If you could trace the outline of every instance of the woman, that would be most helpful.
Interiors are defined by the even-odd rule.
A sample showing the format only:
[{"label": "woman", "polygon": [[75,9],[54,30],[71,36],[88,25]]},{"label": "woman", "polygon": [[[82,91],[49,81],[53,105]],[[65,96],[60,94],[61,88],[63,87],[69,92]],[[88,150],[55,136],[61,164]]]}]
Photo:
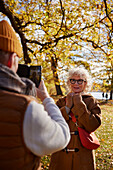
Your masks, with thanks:
[{"label": "woman", "polygon": [[89,74],[86,69],[82,68],[76,68],[74,69],[69,71],[69,75],[68,77],[67,84],[70,90],[70,91],[67,96],[60,99],[57,102],[58,107],[60,108],[63,116],[67,122],[69,126],[70,129],[71,139],[68,145],[65,149],[58,152],[54,153],[51,157],[50,167],[49,170],[95,170],[95,164],[94,151],[92,150],[86,149],[86,148],[82,146],[79,136],[77,126],[73,121],[73,120],[70,115],[72,111],[77,121],[77,124],[81,127],[85,129],[86,131],[91,132],[95,131],[100,125],[101,123],[101,111],[99,106],[97,102],[94,97],[87,93],[91,86],[91,78]]}]

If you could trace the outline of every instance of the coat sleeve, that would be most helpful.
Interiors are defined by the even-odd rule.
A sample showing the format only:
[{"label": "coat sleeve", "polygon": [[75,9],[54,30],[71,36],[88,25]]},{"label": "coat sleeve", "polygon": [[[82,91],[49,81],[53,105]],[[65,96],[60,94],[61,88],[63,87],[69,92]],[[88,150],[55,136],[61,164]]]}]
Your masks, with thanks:
[{"label": "coat sleeve", "polygon": [[63,98],[64,99],[59,99],[56,103],[56,104],[60,109],[61,112],[63,116],[66,121],[69,120],[69,116],[66,111],[65,104],[65,99]]},{"label": "coat sleeve", "polygon": [[70,110],[75,114],[73,115],[78,116],[78,125],[83,128],[85,128],[88,132],[92,132],[96,130],[101,124],[101,111],[99,106],[95,99],[92,97],[91,96],[88,102],[87,101],[87,106],[85,102],[78,101],[77,106],[75,106]]}]

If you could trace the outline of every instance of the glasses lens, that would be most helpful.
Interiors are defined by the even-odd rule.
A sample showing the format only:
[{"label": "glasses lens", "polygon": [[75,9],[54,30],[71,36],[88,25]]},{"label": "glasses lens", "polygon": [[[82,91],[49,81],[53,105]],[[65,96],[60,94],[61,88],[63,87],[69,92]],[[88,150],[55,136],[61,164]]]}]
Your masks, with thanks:
[{"label": "glasses lens", "polygon": [[77,81],[78,84],[82,84],[84,80],[80,79],[78,80]]},{"label": "glasses lens", "polygon": [[75,84],[76,80],[74,79],[70,79],[70,83],[73,84]]}]

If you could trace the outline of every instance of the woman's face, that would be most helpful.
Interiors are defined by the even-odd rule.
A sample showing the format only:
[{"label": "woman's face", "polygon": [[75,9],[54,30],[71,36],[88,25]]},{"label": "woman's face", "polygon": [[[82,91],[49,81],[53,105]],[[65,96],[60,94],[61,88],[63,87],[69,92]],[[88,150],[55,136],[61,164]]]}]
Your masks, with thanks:
[{"label": "woman's face", "polygon": [[80,77],[81,76],[75,75],[74,75],[70,78],[69,82],[70,80],[69,84],[70,82],[70,86],[71,90],[70,88],[71,92],[77,93],[80,93],[84,91],[86,84],[86,83],[85,79]]}]

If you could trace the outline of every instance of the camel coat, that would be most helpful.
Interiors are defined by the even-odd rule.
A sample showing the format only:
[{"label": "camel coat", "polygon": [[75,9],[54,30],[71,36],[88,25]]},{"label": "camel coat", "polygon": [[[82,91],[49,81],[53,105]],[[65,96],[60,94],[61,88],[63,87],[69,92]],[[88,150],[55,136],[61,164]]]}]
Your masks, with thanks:
[{"label": "camel coat", "polygon": [[[94,152],[95,151],[84,148],[81,143],[80,140],[77,128],[75,124],[67,113],[65,108],[66,102],[66,97],[63,97],[57,101],[57,104],[61,111],[63,116],[68,124],[70,129],[71,137],[71,139],[68,145],[65,149],[60,151],[53,154],[52,153],[49,170],[95,170],[95,163]],[[81,96],[83,101],[84,102],[78,101],[78,107],[73,106],[71,110],[74,114],[77,120],[79,126],[90,132],[95,131],[101,124],[101,111],[99,106],[96,100],[90,95],[85,94]],[[73,133],[74,131],[74,135]]]}]

